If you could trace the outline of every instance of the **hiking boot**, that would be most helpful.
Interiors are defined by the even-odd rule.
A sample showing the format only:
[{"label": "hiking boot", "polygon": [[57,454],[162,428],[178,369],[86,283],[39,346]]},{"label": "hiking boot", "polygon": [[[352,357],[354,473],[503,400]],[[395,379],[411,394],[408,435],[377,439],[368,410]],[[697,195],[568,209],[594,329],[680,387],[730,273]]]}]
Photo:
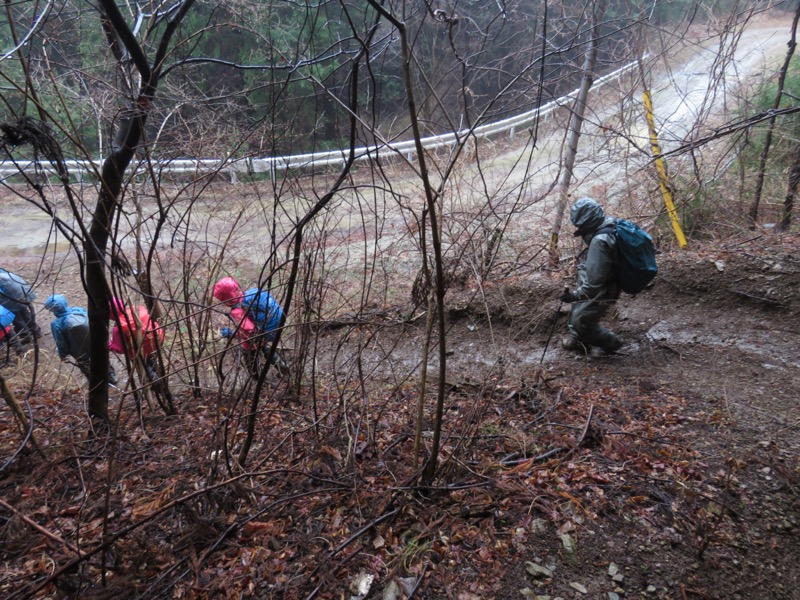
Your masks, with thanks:
[{"label": "hiking boot", "polygon": [[622,340],[616,337],[613,342],[609,345],[605,347],[598,347],[592,348],[590,355],[591,358],[601,358],[613,355],[620,349],[623,344]]},{"label": "hiking boot", "polygon": [[272,364],[276,369],[279,375],[284,376],[289,375],[289,370],[287,365],[281,356],[276,352],[274,353]]},{"label": "hiking boot", "polygon": [[580,352],[586,353],[590,349],[575,336],[571,335],[566,337],[562,341],[562,346],[563,350]]},{"label": "hiking boot", "polygon": [[614,337],[614,341],[607,346],[602,349],[608,355],[614,354],[621,348],[623,344],[623,340],[618,337]]}]

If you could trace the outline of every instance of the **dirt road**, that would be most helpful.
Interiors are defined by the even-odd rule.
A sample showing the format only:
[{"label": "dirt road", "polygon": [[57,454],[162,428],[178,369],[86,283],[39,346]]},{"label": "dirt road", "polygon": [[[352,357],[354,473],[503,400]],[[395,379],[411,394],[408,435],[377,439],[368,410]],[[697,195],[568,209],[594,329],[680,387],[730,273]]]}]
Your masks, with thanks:
[{"label": "dirt road", "polygon": [[[654,101],[661,139],[666,151],[681,142],[697,123],[707,122],[712,114],[719,118],[734,107],[725,94],[736,94],[740,84],[764,70],[765,64],[773,64],[785,51],[790,21],[752,23],[737,40],[702,40],[653,60],[650,66]],[[584,127],[575,174],[574,195],[600,193],[613,205],[619,201],[618,195],[630,186],[636,175],[649,161],[649,142],[635,74],[620,81],[621,89],[615,92],[612,85],[590,98],[590,110]],[[533,198],[547,190],[557,178],[564,128],[563,119],[553,118],[542,129],[535,148],[520,144],[508,150],[496,145],[497,154],[486,158],[483,170],[470,176],[468,164],[462,180],[489,180],[492,198],[514,198],[521,192]],[[5,190],[0,195],[3,218],[0,222],[0,247],[5,255],[39,257],[46,248],[65,250],[68,244],[51,226],[51,221],[39,208],[16,197]],[[541,228],[552,211],[552,198],[548,198],[521,211],[508,228],[512,237],[519,226]],[[471,202],[463,197],[466,188],[448,196],[453,211],[484,204],[484,183],[474,181],[474,190],[466,196],[478,194]],[[348,199],[345,194],[337,209],[343,217],[337,227],[347,229],[353,220],[345,214],[352,212],[357,217],[363,210],[363,199]],[[254,227],[240,227],[240,243],[257,244],[261,236],[258,224],[266,224],[255,215],[243,222]],[[231,193],[236,194],[235,186],[219,194],[228,203],[219,202],[211,210],[232,214],[253,203],[230,203]],[[211,244],[217,243],[223,234],[202,229],[202,225],[191,233]],[[83,193],[87,216],[96,194],[92,187],[84,187]],[[399,180],[407,175],[398,172],[397,192],[413,197],[416,193],[412,187],[406,190]],[[384,229],[382,244],[389,245],[392,232]],[[735,51],[720,53],[720,49],[735,42]],[[70,222],[66,205],[57,209]],[[55,188],[51,193],[58,206],[60,194]],[[246,197],[246,185],[239,188]],[[391,198],[376,201],[391,203]]]}]

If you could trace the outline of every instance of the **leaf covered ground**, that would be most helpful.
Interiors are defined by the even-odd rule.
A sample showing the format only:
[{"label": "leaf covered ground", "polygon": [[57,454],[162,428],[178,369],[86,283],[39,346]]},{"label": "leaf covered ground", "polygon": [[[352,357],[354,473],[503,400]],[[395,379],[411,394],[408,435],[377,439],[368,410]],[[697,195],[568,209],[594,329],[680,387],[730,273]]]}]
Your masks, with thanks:
[{"label": "leaf covered ground", "polygon": [[[235,466],[235,453],[243,435],[244,401],[233,396],[178,394],[179,415],[168,418],[145,407],[141,419],[130,402],[119,405],[117,434],[89,429],[80,385],[36,387],[29,402],[46,459],[26,448],[0,473],[0,595],[6,598],[451,598],[461,600],[481,598],[797,598],[800,576],[797,542],[800,362],[800,239],[795,235],[753,237],[661,255],[661,274],[653,290],[622,302],[608,322],[627,340],[622,354],[600,359],[566,353],[558,347],[566,315],[555,300],[565,281],[541,276],[495,282],[476,294],[469,283],[448,293],[448,374],[442,463],[435,486],[420,490],[413,462],[417,380],[407,374],[418,360],[425,319],[405,323],[389,309],[361,322],[320,331],[319,378],[297,389],[290,380],[271,377],[260,406],[257,442],[244,469]],[[0,413],[0,457],[18,452],[20,432],[8,409]],[[22,396],[27,357],[3,370]],[[437,381],[434,367],[429,372],[429,418]]]}]

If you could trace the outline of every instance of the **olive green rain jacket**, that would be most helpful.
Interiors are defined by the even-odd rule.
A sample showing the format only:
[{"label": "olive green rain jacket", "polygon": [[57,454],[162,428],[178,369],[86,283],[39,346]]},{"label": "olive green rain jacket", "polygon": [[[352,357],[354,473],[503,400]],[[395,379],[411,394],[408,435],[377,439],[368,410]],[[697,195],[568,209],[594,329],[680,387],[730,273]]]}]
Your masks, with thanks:
[{"label": "olive green rain jacket", "polygon": [[575,300],[572,304],[568,321],[568,327],[572,336],[588,347],[596,346],[608,352],[615,352],[623,342],[613,332],[600,325],[600,321],[610,306],[620,296],[620,290],[616,281],[618,256],[616,236],[612,233],[596,233],[600,228],[614,224],[615,220],[607,216],[597,202],[590,198],[582,198],[576,202],[571,211],[571,220],[576,229],[576,235],[582,236],[588,247],[582,254],[577,273],[577,286],[573,293]]},{"label": "olive green rain jacket", "polygon": [[601,301],[601,300],[618,298],[619,292],[616,282],[617,262],[617,243],[615,235],[611,233],[602,233],[593,235],[597,229],[613,224],[615,220],[611,217],[605,217],[600,225],[587,234],[582,236],[588,247],[583,253],[584,257],[579,264],[577,274],[577,287],[573,293],[577,301],[590,300]]}]

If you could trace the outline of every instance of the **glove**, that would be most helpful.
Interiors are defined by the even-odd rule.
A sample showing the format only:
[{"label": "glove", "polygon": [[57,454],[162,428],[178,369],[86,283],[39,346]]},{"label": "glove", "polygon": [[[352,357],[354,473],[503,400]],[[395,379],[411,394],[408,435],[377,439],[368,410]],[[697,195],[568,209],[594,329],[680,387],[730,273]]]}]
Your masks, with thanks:
[{"label": "glove", "polygon": [[111,269],[119,276],[124,278],[137,273],[132,267],[125,257],[120,254],[112,254]]},{"label": "glove", "polygon": [[566,289],[559,297],[560,301],[566,303],[570,303],[575,301],[576,299],[573,293],[567,290]]},{"label": "glove", "polygon": [[235,332],[231,329],[228,327],[223,327],[221,330],[221,335],[226,338],[230,338],[234,336]]}]

